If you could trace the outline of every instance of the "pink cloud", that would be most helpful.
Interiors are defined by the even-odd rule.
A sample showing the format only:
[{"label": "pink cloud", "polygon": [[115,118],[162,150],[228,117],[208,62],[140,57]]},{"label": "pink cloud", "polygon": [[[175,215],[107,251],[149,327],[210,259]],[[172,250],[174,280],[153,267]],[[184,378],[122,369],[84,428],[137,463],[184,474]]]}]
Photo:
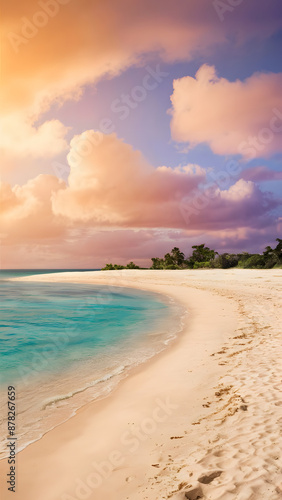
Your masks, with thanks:
[{"label": "pink cloud", "polygon": [[16,185],[12,189],[9,184],[1,184],[1,211],[0,215],[2,239],[3,243],[7,242],[22,243],[30,241],[38,242],[59,237],[63,237],[66,233],[67,223],[62,217],[55,216],[52,210],[51,199],[52,195],[66,184],[55,176],[47,175],[40,175],[21,186]]},{"label": "pink cloud", "polygon": [[243,81],[238,80],[231,82],[226,79],[217,76],[215,68],[204,64],[196,73],[195,78],[187,76],[174,81],[174,89],[171,97],[172,107],[170,111],[172,116],[171,127],[173,139],[179,142],[189,142],[191,147],[201,143],[208,143],[214,153],[222,155],[241,154],[248,160],[257,157],[264,157],[282,151],[282,97],[281,93],[282,73],[276,74],[267,74],[257,73]]},{"label": "pink cloud", "polygon": [[[242,219],[257,226],[261,216],[265,216],[271,210],[277,207],[281,201],[274,199],[271,194],[262,192],[253,182],[241,179],[227,189],[221,189],[215,184],[206,189],[206,171],[197,165],[189,165],[173,168],[162,166],[154,169],[140,153],[114,135],[99,135],[99,142],[93,143],[85,141],[96,136],[94,131],[88,131],[73,139],[69,155],[70,169],[68,184],[51,175],[42,175],[30,180],[22,186],[14,186],[4,185],[2,197],[2,212],[3,232],[15,238],[26,237],[41,240],[60,234],[69,229],[83,228],[170,228],[196,230],[206,230],[212,228],[228,229],[242,224]],[[73,162],[78,149],[79,139],[83,139],[83,145],[88,144],[87,155],[81,156],[78,163]]]},{"label": "pink cloud", "polygon": [[[222,190],[215,184],[210,190],[202,188],[206,181],[206,171],[197,165],[190,165],[174,168],[163,166],[156,169],[149,165],[141,153],[119,139],[114,134],[97,136],[94,131],[89,131],[73,139],[68,157],[71,167],[68,186],[56,191],[52,197],[53,212],[77,223],[81,222],[97,227],[156,228],[172,228],[207,229],[213,226],[224,228],[233,227],[247,217],[254,224],[257,217],[276,207],[279,202],[271,197],[270,193],[264,193],[252,182],[241,179],[228,189]],[[88,140],[88,154],[76,162],[79,143],[84,144]]]},{"label": "pink cloud", "polygon": [[144,227],[172,227],[180,225],[179,201],[205,180],[205,170],[196,165],[190,165],[174,168],[163,166],[156,169],[149,165],[141,153],[117,138],[115,134],[99,136],[101,139],[92,148],[89,142],[90,153],[82,159],[78,165],[73,162],[80,139],[82,143],[88,137],[94,141],[95,131],[89,131],[81,136],[76,136],[71,143],[71,149],[68,157],[71,167],[68,188],[59,190],[52,198],[53,208],[54,213],[67,217],[75,221],[89,221],[97,226]]},{"label": "pink cloud", "polygon": [[276,180],[282,180],[282,172],[276,171],[271,170],[265,166],[258,166],[256,167],[252,167],[247,169],[242,172],[241,177],[246,180],[250,180],[254,182],[260,182]]},{"label": "pink cloud", "polygon": [[[2,19],[3,31],[3,112],[29,105],[35,106],[34,112],[48,106],[54,97],[64,99],[78,96],[79,87],[104,76],[117,74],[132,65],[140,63],[140,55],[158,52],[164,60],[172,61],[191,58],[195,53],[206,54],[214,44],[223,43],[232,35],[239,44],[254,37],[262,39],[275,33],[281,26],[281,11],[274,0],[258,5],[256,0],[250,0],[232,11],[232,15],[227,15],[224,23],[220,22],[213,4],[210,0],[199,0],[193,3],[182,0],[155,2],[144,0],[141,5],[137,0],[106,0],[102,2],[89,3],[88,0],[57,2],[57,12],[55,16],[44,14],[44,9],[35,0],[27,0],[23,3],[7,3]],[[45,18],[45,25],[41,28],[37,26],[37,16],[41,12]],[[10,85],[8,82],[17,80],[19,74],[21,85]]]},{"label": "pink cloud", "polygon": [[146,267],[151,265],[151,257],[161,257],[175,246],[181,248],[187,256],[191,254],[191,245],[204,243],[222,253],[230,251],[237,252],[247,250],[251,252],[262,251],[267,244],[273,245],[278,233],[276,224],[271,224],[267,228],[255,229],[243,226],[229,230],[192,231],[184,230],[175,231],[169,230],[131,230],[93,231],[88,234],[82,229],[77,232],[76,238],[58,238],[53,241],[38,241],[36,244],[27,240],[20,243],[7,244],[2,247],[1,268],[8,268],[67,268],[96,268],[103,267],[108,261],[125,265],[132,260],[139,265]]},{"label": "pink cloud", "polygon": [[[153,54],[168,62],[191,59],[196,55],[206,56],[216,45],[224,43],[233,37],[235,43],[242,43],[253,38],[263,39],[275,33],[281,26],[281,14],[275,0],[270,0],[266,3],[249,0],[227,14],[222,24],[211,0],[198,0],[194,2],[182,0],[155,2],[145,0],[141,3],[136,0],[105,0],[101,2],[91,2],[84,0],[78,2],[54,0],[55,14],[47,1],[26,0],[25,2],[7,2],[2,16],[2,67],[1,108],[4,129],[9,129],[10,141],[2,143],[2,148],[9,149],[11,157],[16,153],[38,156],[59,152],[65,149],[64,136],[66,131],[62,123],[48,123],[38,130],[36,122],[55,102],[60,104],[68,99],[79,100],[84,85],[99,81],[103,77],[114,77],[134,65],[144,64]],[[49,145],[45,139],[46,126],[50,128]]]},{"label": "pink cloud", "polygon": [[[73,138],[69,155],[70,172],[68,185],[53,175],[41,175],[20,186],[3,185],[1,219],[3,250],[3,267],[14,267],[18,261],[27,267],[47,267],[54,265],[58,267],[96,267],[113,260],[123,263],[134,258],[142,266],[145,259],[168,250],[174,245],[183,246],[184,242],[212,241],[217,234],[218,247],[237,238],[249,244],[249,234],[260,234],[268,228],[274,228],[276,224],[275,218],[270,212],[282,202],[275,199],[268,193],[263,193],[253,181],[241,179],[227,189],[222,190],[215,184],[208,189],[204,188],[206,181],[206,171],[195,164],[173,169],[165,165],[154,169],[139,152],[118,138],[114,134],[102,136],[90,147],[95,135],[94,131],[87,131],[82,135],[84,147],[88,143],[87,149],[78,148],[81,135]],[[78,149],[85,154],[78,162]]]}]

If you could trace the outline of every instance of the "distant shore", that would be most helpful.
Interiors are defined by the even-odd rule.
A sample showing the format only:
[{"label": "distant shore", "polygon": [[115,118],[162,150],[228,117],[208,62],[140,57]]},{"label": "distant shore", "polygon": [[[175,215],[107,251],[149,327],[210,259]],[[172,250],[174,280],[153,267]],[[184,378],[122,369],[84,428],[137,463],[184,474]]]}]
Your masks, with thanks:
[{"label": "distant shore", "polygon": [[[49,432],[17,455],[17,488],[12,497],[21,500],[103,500],[154,500],[163,498],[184,499],[185,493],[196,487],[196,494],[211,500],[249,498],[278,500],[282,492],[281,458],[282,440],[280,429],[282,414],[281,381],[282,372],[281,313],[282,270],[211,269],[195,271],[124,270],[107,272],[71,272],[30,276],[22,279],[29,281],[92,283],[113,286],[131,287],[165,294],[182,303],[190,311],[184,329],[177,340],[161,354],[132,372],[118,387],[111,396],[100,402],[89,403],[67,422]],[[5,482],[1,481],[1,498],[5,500],[11,497]],[[0,463],[1,476],[7,475],[7,463],[4,459]]]}]

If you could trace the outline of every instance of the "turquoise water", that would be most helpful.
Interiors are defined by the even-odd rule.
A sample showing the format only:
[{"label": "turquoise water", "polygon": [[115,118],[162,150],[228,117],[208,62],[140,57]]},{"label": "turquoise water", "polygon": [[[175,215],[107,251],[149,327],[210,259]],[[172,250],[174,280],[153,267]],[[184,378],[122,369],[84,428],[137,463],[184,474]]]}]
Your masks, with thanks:
[{"label": "turquoise water", "polygon": [[168,307],[161,301],[144,294],[133,291],[125,292],[121,289],[111,290],[103,286],[51,283],[28,283],[12,281],[0,283],[1,345],[1,383],[16,384],[23,375],[39,375],[45,372],[59,372],[70,368],[70,364],[75,364],[92,356],[100,356],[131,338],[136,338],[144,332],[158,326],[159,319],[168,315]]},{"label": "turquoise water", "polygon": [[[1,363],[0,380],[0,385],[8,383],[17,383],[23,373],[27,373],[35,367],[35,373],[46,370],[56,370],[59,361],[55,358],[60,357],[59,367],[67,364],[71,358],[79,360],[79,355],[74,356],[73,352],[80,338],[81,345],[87,342],[87,331],[90,331],[93,321],[95,305],[91,308],[90,301],[86,295],[86,291],[78,287],[74,290],[70,285],[66,286],[35,283],[34,284],[12,281],[8,278],[22,277],[47,271],[39,270],[25,271],[15,270],[11,271],[1,270],[0,275],[0,323],[1,327],[0,346]],[[74,321],[78,327],[80,321],[81,332],[85,335],[75,335],[74,331],[67,341],[59,343],[60,337],[66,336],[68,326],[73,328]],[[90,335],[88,340],[94,344],[97,339]],[[41,363],[38,363],[38,356],[42,356]],[[80,312],[74,312],[80,308]],[[57,348],[57,356],[54,349]],[[55,271],[49,270],[50,273]]]},{"label": "turquoise water", "polygon": [[[20,447],[24,447],[28,442],[32,442],[45,432],[70,417],[82,405],[97,398],[106,396],[128,372],[130,368],[143,362],[162,350],[180,328],[180,309],[167,298],[160,295],[132,289],[101,285],[9,281],[9,277],[27,276],[35,271],[16,271],[12,272],[0,271],[0,293],[1,341],[0,350],[1,362],[0,385],[1,393],[4,397],[7,385],[16,385],[21,410],[19,418]],[[31,426],[30,419],[31,413],[33,419]]]}]

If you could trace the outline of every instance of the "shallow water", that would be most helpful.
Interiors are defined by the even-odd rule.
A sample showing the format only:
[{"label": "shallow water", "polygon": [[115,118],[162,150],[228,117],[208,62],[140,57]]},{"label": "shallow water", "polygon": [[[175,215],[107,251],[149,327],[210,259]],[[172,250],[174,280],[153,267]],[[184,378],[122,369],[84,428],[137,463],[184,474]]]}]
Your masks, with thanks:
[{"label": "shallow water", "polygon": [[[162,295],[125,288],[101,285],[92,285],[61,283],[44,283],[8,281],[9,273],[1,272],[2,277],[0,281],[1,327],[0,348],[1,362],[0,385],[1,394],[0,431],[4,438],[1,444],[1,456],[6,455],[7,415],[7,386],[12,385],[16,387],[18,450],[37,439],[50,429],[69,418],[83,405],[92,400],[106,396],[128,372],[130,368],[143,362],[162,350],[176,335],[181,328],[181,317],[184,312],[178,305]],[[27,272],[19,272],[15,275],[31,274]]]}]

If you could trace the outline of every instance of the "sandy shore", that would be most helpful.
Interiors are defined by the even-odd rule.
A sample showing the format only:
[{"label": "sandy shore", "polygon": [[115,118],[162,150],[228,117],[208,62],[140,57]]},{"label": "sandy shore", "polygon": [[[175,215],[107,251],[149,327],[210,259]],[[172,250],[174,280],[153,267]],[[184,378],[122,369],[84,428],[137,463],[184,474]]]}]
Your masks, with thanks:
[{"label": "sandy shore", "polygon": [[8,492],[6,482],[7,460],[0,461],[1,484],[0,499],[35,500],[117,500],[196,499],[201,497],[212,500],[279,500],[282,496],[282,384],[282,345],[281,324],[282,270],[126,271],[70,273],[35,276],[25,280],[82,282],[134,287],[166,294],[183,303],[190,312],[182,335],[163,353],[133,372],[119,386],[111,396],[102,401],[88,404],[74,417],[19,453],[17,459],[17,493]]}]

